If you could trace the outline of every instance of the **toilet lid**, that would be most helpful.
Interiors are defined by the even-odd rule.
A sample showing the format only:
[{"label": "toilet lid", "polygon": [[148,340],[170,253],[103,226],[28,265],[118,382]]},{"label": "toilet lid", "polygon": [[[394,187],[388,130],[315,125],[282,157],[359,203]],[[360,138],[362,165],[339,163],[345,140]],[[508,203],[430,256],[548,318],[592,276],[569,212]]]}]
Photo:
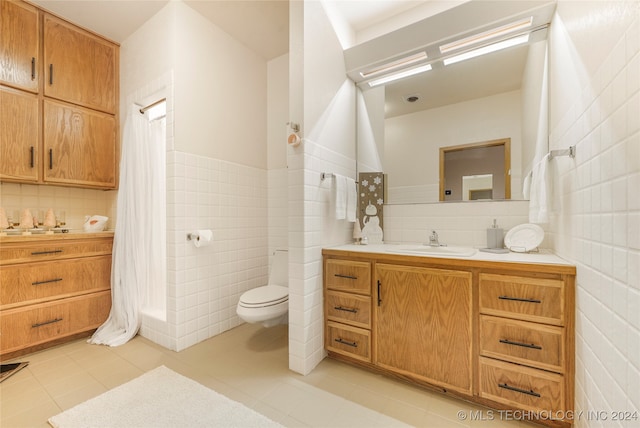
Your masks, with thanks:
[{"label": "toilet lid", "polygon": [[275,285],[268,285],[255,288],[244,293],[240,299],[240,304],[245,307],[254,307],[269,306],[281,303],[288,300],[288,288],[286,287]]}]

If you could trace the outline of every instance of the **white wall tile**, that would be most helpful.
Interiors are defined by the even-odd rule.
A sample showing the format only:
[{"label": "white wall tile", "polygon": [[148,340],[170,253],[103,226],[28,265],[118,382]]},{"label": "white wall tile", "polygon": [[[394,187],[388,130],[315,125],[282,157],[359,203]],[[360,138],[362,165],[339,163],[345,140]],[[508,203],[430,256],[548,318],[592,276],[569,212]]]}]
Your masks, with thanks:
[{"label": "white wall tile", "polygon": [[[577,156],[573,163],[559,164],[558,174],[567,179],[562,183],[575,182],[576,186],[562,186],[562,207],[549,226],[549,234],[553,237],[555,251],[577,265],[576,336],[576,407],[585,411],[612,410],[619,407],[638,410],[637,386],[630,383],[629,378],[637,379],[640,332],[638,325],[639,302],[638,297],[638,247],[640,243],[640,208],[637,197],[639,185],[637,175],[640,170],[637,103],[639,84],[637,69],[639,23],[640,13],[636,7],[622,38],[609,49],[608,57],[596,61],[602,65],[583,82],[582,94],[589,92],[592,101],[578,100],[552,127],[553,143],[560,147],[568,145],[570,140],[563,129],[582,126],[583,132],[576,134]],[[556,68],[551,77],[559,83],[555,88],[570,88],[561,83],[575,78],[576,73]],[[551,108],[557,111],[566,99],[576,98],[571,92],[551,94]],[[595,17],[598,13],[607,13],[609,6],[605,1],[582,5]],[[567,35],[576,29],[571,26],[573,15],[557,21],[567,23]],[[596,421],[579,420],[576,426],[599,426]],[[593,53],[585,51],[570,53],[575,58]],[[578,223],[568,230],[563,224]],[[552,38],[551,45],[564,43]]]}]

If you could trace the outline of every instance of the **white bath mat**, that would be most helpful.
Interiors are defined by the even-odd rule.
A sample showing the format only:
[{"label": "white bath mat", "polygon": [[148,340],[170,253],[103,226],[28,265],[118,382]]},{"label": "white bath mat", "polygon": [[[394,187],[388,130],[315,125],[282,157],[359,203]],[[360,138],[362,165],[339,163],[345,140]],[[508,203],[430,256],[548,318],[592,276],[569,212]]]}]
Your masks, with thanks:
[{"label": "white bath mat", "polygon": [[128,428],[135,427],[243,427],[277,427],[281,426],[257,412],[163,366],[161,366],[131,381],[119,386],[53,417],[49,418],[49,424],[55,428],[90,427]]}]

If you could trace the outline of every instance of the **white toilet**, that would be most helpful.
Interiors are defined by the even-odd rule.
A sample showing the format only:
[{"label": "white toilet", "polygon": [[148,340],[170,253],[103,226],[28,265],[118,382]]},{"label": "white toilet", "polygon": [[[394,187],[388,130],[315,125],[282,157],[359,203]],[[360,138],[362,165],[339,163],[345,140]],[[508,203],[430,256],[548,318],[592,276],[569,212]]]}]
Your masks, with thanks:
[{"label": "white toilet", "polygon": [[287,250],[276,250],[275,252],[267,285],[255,288],[247,291],[241,295],[236,311],[238,316],[245,321],[249,323],[261,323],[265,327],[270,327],[288,322],[288,254]]}]

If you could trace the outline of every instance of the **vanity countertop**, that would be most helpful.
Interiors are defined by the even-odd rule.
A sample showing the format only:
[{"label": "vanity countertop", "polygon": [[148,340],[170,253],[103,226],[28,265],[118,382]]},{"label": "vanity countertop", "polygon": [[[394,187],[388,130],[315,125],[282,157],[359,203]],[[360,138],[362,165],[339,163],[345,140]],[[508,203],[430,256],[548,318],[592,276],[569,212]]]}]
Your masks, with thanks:
[{"label": "vanity countertop", "polygon": [[556,266],[562,270],[567,267],[575,273],[575,266],[567,261],[547,250],[541,250],[538,252],[525,253],[511,252],[500,254],[477,251],[471,256],[463,257],[447,255],[441,255],[405,254],[393,251],[393,247],[398,247],[401,245],[393,244],[365,245],[348,244],[332,247],[323,248],[323,254],[328,255],[338,255],[342,252],[355,253],[377,255],[375,256],[389,258],[408,257],[414,260],[429,259],[437,263],[437,259],[446,259],[448,263],[468,265],[496,262],[500,263],[531,264],[551,265]]},{"label": "vanity countertop", "polygon": [[69,230],[69,233],[56,233],[49,235],[42,233],[27,235],[16,235],[0,236],[0,244],[17,243],[32,242],[54,240],[71,240],[76,239],[99,238],[109,238],[114,236],[114,231],[90,232],[85,232],[82,230]]}]

